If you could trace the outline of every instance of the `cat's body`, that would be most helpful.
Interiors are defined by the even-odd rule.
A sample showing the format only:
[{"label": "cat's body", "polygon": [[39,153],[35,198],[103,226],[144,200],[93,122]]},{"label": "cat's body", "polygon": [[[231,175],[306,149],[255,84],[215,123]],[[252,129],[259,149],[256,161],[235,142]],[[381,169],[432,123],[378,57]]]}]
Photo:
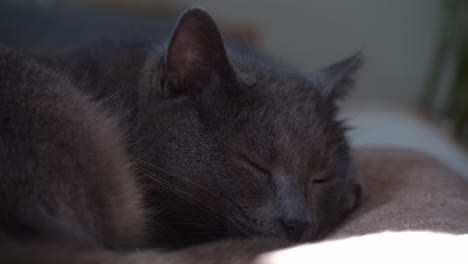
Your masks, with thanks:
[{"label": "cat's body", "polygon": [[36,245],[47,247],[48,243],[85,250],[92,249],[130,250],[140,247],[176,247],[233,237],[265,237],[305,241],[320,237],[336,225],[360,200],[362,191],[355,174],[341,123],[335,120],[336,109],[335,100],[345,92],[362,58],[355,56],[314,74],[307,75],[257,60],[226,52],[216,27],[207,14],[194,8],[183,15],[168,45],[154,46],[143,43],[102,45],[74,51],[51,57],[30,57],[6,48],[0,50],[0,240],[7,241],[4,247],[17,247],[16,241],[26,244],[23,255]]},{"label": "cat's body", "polygon": [[80,92],[70,79],[34,60],[22,56],[13,51],[2,50],[1,72],[2,80],[1,96],[2,100],[2,178],[1,193],[5,195],[2,205],[2,233],[27,240],[32,239],[49,239],[49,236],[60,236],[52,239],[70,239],[81,244],[96,246],[114,247],[114,243],[119,243],[144,234],[147,230],[137,230],[144,227],[143,199],[131,167],[131,161],[123,144],[124,136],[120,131],[117,120],[103,112],[90,96]]}]

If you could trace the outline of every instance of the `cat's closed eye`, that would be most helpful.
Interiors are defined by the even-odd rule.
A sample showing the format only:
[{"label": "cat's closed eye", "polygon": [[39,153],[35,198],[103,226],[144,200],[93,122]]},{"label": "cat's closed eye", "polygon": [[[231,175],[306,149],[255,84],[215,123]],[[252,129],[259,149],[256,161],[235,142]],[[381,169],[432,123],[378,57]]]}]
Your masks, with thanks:
[{"label": "cat's closed eye", "polygon": [[249,156],[243,154],[239,154],[239,158],[244,165],[248,167],[249,170],[253,170],[269,178],[271,177],[271,175],[270,171],[263,166],[256,162],[252,159],[248,157]]},{"label": "cat's closed eye", "polygon": [[317,178],[319,179],[314,179],[312,180],[314,184],[315,183],[321,184],[329,182],[331,179],[329,178]]},{"label": "cat's closed eye", "polygon": [[324,173],[320,173],[319,175],[315,175],[312,180],[313,183],[318,184],[323,184],[331,182],[335,177],[329,175]]}]

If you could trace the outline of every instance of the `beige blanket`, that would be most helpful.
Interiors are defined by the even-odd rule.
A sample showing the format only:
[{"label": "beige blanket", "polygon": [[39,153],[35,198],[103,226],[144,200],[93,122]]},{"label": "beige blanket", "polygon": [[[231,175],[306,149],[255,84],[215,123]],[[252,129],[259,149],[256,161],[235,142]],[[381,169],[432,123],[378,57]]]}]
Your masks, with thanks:
[{"label": "beige blanket", "polygon": [[428,230],[459,234],[468,232],[468,183],[460,176],[435,159],[423,153],[408,149],[394,148],[369,148],[356,151],[356,158],[368,189],[367,199],[363,205],[331,238],[338,238],[371,233],[387,230]]}]

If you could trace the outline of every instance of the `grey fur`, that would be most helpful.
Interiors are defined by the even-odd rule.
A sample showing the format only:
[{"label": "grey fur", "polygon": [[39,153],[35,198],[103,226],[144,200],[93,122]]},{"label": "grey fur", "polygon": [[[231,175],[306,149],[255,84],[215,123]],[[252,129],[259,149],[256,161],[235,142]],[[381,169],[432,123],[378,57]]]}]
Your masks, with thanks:
[{"label": "grey fur", "polygon": [[[226,51],[220,34],[211,18],[202,9],[191,9],[182,15],[168,45],[154,46],[143,43],[123,43],[99,45],[48,57],[27,56],[7,48],[0,49],[0,183],[0,237],[6,248],[16,248],[5,255],[7,260],[16,251],[23,257],[29,252],[41,252],[36,248],[54,246],[86,250],[94,249],[130,250],[139,247],[179,247],[222,239],[259,237],[307,241],[320,238],[338,224],[358,203],[362,196],[362,189],[354,170],[342,123],[336,119],[336,101],[347,89],[363,59],[359,54],[311,76],[255,58],[246,58],[234,51]],[[259,242],[257,249],[272,248]],[[17,242],[30,244],[22,249]]]}]

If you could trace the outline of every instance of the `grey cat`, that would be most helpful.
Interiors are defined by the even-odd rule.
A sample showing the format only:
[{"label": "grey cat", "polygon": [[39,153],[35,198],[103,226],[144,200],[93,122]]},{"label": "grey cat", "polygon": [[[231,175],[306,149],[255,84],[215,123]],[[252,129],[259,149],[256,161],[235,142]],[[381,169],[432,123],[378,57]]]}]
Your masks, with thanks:
[{"label": "grey cat", "polygon": [[[363,199],[363,187],[354,168],[343,124],[336,117],[338,100],[347,93],[363,60],[358,54],[314,73],[303,73],[260,59],[226,50],[221,35],[212,19],[205,11],[195,8],[187,11],[181,16],[168,43],[156,46],[145,43],[109,43],[47,57],[29,56],[5,47],[0,50],[0,262],[70,263],[71,261],[97,263],[153,261],[168,262],[236,261],[260,252],[285,245],[285,241],[310,241],[322,237],[334,227]],[[210,244],[169,253],[154,250],[125,255],[110,252],[132,252],[137,248],[175,248],[227,239],[268,239]],[[219,252],[239,253],[231,259]]]}]

